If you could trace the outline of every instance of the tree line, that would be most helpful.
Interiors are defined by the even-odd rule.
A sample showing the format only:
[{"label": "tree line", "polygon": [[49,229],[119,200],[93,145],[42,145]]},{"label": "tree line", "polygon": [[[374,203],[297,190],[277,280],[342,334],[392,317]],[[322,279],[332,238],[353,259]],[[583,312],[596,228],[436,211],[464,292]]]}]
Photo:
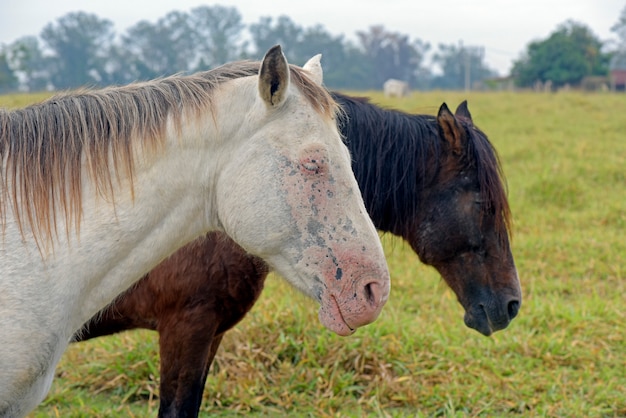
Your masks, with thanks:
[{"label": "tree line", "polygon": [[[329,87],[351,89],[380,89],[386,79],[395,78],[407,81],[414,87],[451,88],[462,87],[464,76],[459,66],[446,65],[441,74],[433,75],[432,70],[425,65],[425,58],[431,46],[426,42],[377,26],[356,33],[356,41],[349,41],[342,35],[332,35],[321,25],[306,27],[299,25],[286,16],[260,18],[258,22],[248,25],[242,24],[242,16],[235,7],[217,5],[197,7],[188,12],[172,11],[155,22],[141,21],[119,35],[114,31],[112,22],[84,12],[72,12],[46,25],[38,36],[26,36],[0,49],[0,90],[8,91],[20,88],[24,90],[63,89],[86,85],[124,84],[137,80],[145,80],[180,72],[193,72],[208,69],[227,62],[240,59],[260,59],[265,51],[274,44],[281,43],[290,62],[301,65],[313,55],[322,52],[326,83]],[[442,63],[453,61],[465,62],[465,51],[453,45],[442,47],[435,60]],[[471,56],[472,76],[476,80],[496,74],[485,65],[481,55]]]},{"label": "tree line", "polygon": [[[285,16],[260,18],[258,22],[248,25],[243,24],[240,12],[234,7],[216,5],[196,7],[188,12],[172,11],[153,23],[142,20],[121,34],[114,32],[112,21],[84,12],[71,12],[46,25],[38,36],[25,36],[8,45],[0,45],[0,92],[19,90],[33,91],[129,83],[133,81],[146,80],[181,72],[194,72],[208,69],[230,61],[242,59],[260,59],[265,51],[274,44],[281,43],[290,62],[301,65],[313,55],[322,52],[327,87],[359,90],[379,89],[388,78],[405,80],[415,89],[460,89],[498,74],[484,63],[484,48],[439,44],[437,50],[432,53],[430,66],[425,60],[432,47],[428,42],[389,30],[380,24],[357,32],[355,42],[330,33],[320,24],[305,28]],[[603,51],[604,44],[583,24],[566,21],[549,39],[529,44],[527,52],[514,63],[512,74],[520,86],[528,86],[537,81],[551,80],[557,86],[567,83],[575,84],[588,75],[606,75],[611,54]]]}]

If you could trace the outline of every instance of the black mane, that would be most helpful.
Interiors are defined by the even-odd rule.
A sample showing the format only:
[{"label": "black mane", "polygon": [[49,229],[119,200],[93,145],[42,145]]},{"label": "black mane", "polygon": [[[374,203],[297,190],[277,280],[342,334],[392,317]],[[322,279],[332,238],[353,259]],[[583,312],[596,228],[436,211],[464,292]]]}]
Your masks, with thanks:
[{"label": "black mane", "polygon": [[[406,222],[417,218],[421,198],[425,190],[433,185],[441,168],[441,160],[444,141],[440,135],[436,117],[429,115],[413,115],[397,110],[385,109],[370,103],[367,98],[355,98],[332,92],[334,99],[342,106],[344,113],[339,125],[353,159],[353,167],[369,214],[379,230],[401,235],[410,227]],[[509,209],[500,164],[495,150],[484,133],[462,118],[456,118],[468,133],[467,163],[476,170],[485,212],[495,216],[499,231],[507,235],[509,223]]]}]

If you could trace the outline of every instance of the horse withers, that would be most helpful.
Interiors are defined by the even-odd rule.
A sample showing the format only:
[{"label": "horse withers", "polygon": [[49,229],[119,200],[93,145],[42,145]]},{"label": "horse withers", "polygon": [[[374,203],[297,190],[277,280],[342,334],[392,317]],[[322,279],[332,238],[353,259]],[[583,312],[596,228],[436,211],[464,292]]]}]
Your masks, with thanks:
[{"label": "horse withers", "polygon": [[260,257],[299,289],[320,302],[320,318],[324,325],[343,336],[376,319],[389,294],[389,275],[378,235],[367,214],[352,172],[349,153],[336,128],[337,105],[320,83],[319,60],[313,60],[306,71],[288,64],[279,46],[269,50],[261,63],[233,63],[208,72],[95,91],[83,91],[56,96],[40,104],[12,111],[0,110],[0,151],[2,158],[0,212],[2,231],[0,274],[0,416],[23,416],[45,397],[53,378],[55,367],[76,329],[177,249],[212,230],[223,231],[248,252]]},{"label": "horse withers", "polygon": [[[368,210],[377,228],[404,238],[426,264],[434,266],[453,290],[465,311],[465,323],[485,335],[504,329],[517,314],[521,303],[521,290],[508,238],[510,213],[497,154],[484,133],[475,126],[465,101],[454,114],[443,104],[436,116],[409,114],[376,106],[364,99],[333,93],[335,99],[343,108],[346,118],[340,118],[340,128],[353,157],[353,168]],[[258,258],[250,255],[222,234],[212,233],[181,249],[153,270],[128,292],[92,319],[76,337],[79,341],[138,327],[158,330],[160,338],[160,398],[159,417],[197,416],[208,371],[225,332],[245,316],[260,294],[269,267]]]}]

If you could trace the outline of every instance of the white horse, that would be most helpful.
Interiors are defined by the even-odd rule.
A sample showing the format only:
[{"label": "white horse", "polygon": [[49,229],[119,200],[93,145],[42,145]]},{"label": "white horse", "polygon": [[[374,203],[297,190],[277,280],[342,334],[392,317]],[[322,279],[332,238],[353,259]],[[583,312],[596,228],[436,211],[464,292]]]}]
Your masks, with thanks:
[{"label": "white horse", "polygon": [[191,76],[179,76],[117,88],[61,95],[43,103],[15,111],[0,110],[0,154],[2,158],[0,209],[3,236],[0,245],[0,417],[25,415],[44,398],[52,382],[54,369],[76,329],[177,248],[212,230],[224,231],[249,252],[261,257],[300,290],[319,301],[321,323],[342,336],[376,319],[389,294],[389,276],[379,238],[366,212],[350,164],[350,157],[335,126],[336,105],[323,87],[319,56],[312,58],[303,69],[288,65],[279,46],[269,50],[259,68],[259,63],[235,63]]},{"label": "white horse", "polygon": [[404,97],[409,95],[410,89],[408,83],[400,80],[394,79],[388,79],[383,85],[383,89],[385,97]]}]

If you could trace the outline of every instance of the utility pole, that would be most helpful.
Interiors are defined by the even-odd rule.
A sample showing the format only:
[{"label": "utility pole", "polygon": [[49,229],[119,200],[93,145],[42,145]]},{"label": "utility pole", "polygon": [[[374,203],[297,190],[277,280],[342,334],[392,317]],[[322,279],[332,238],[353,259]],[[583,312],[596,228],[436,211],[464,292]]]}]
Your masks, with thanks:
[{"label": "utility pole", "polygon": [[477,62],[482,62],[484,57],[484,47],[468,46],[463,46],[463,42],[459,40],[459,45],[464,73],[464,86],[465,92],[469,92],[471,89],[471,74],[472,58],[474,57]]},{"label": "utility pole", "polygon": [[470,84],[471,66],[471,62],[470,55],[467,49],[463,49],[464,58],[465,76],[465,92],[469,92],[470,90]]}]

